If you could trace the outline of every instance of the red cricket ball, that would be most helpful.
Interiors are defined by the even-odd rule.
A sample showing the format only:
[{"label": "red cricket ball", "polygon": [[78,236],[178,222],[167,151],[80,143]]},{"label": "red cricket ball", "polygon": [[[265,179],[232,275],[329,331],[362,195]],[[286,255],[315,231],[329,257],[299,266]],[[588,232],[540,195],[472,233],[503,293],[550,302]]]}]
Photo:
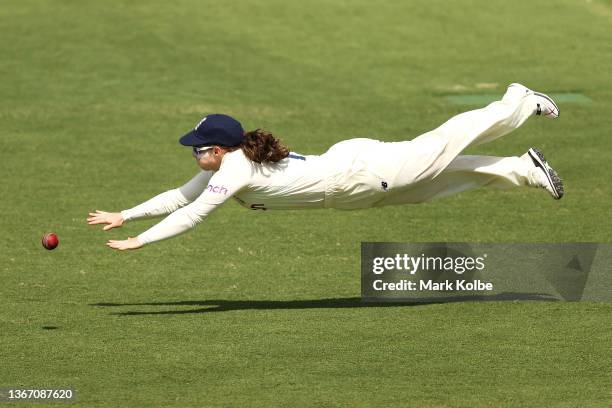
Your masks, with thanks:
[{"label": "red cricket ball", "polygon": [[59,242],[59,240],[56,234],[52,233],[46,233],[42,238],[42,245],[48,250],[52,250],[58,246]]}]

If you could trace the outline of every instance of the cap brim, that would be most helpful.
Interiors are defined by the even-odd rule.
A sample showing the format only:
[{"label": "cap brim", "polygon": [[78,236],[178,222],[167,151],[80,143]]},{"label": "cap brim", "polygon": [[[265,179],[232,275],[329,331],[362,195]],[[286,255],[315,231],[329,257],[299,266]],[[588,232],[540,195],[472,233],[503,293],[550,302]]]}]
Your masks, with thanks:
[{"label": "cap brim", "polygon": [[196,133],[194,129],[192,131],[186,134],[179,139],[180,144],[181,144],[185,146],[199,146],[203,144],[203,141],[199,138],[198,138]]}]

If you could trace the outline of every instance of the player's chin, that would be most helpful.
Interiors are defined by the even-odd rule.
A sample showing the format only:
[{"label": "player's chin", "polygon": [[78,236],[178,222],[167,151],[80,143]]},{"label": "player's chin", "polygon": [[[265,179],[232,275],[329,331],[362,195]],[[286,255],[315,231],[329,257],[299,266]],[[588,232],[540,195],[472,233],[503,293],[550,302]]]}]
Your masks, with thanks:
[{"label": "player's chin", "polygon": [[198,166],[203,170],[208,171],[208,170],[212,170],[211,166],[206,164],[199,161],[197,161]]}]

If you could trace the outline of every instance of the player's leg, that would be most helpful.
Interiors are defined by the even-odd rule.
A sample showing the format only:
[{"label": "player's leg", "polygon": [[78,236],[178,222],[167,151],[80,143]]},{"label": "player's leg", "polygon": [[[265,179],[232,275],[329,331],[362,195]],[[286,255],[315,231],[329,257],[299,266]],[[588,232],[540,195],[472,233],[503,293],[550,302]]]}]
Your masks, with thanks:
[{"label": "player's leg", "polygon": [[[504,189],[523,186],[543,188],[547,190],[552,197],[559,199],[563,194],[563,188],[561,180],[549,165],[547,169],[540,166],[532,156],[535,149],[531,149],[521,157],[498,157],[463,155],[456,157],[436,178],[419,182],[397,191],[392,191],[381,201],[376,206],[411,203],[418,203],[448,196],[479,187],[490,187]],[[542,155],[541,159],[546,162]]]},{"label": "player's leg", "polygon": [[393,184],[400,187],[421,181],[434,178],[441,172],[464,150],[468,147],[491,141],[500,137],[519,127],[532,115],[539,114],[550,117],[558,117],[558,108],[550,98],[543,94],[536,93],[519,84],[512,84],[500,101],[493,102],[484,108],[463,113],[452,118],[439,127],[408,142],[392,143],[389,150],[394,152],[396,160],[399,153],[403,156]]},{"label": "player's leg", "polygon": [[529,173],[532,166],[519,157],[499,157],[462,155],[457,157],[439,174],[435,178],[423,180],[391,193],[379,205],[414,203],[419,203],[456,194],[468,190],[480,187],[510,188],[520,186],[526,186],[530,184]]}]

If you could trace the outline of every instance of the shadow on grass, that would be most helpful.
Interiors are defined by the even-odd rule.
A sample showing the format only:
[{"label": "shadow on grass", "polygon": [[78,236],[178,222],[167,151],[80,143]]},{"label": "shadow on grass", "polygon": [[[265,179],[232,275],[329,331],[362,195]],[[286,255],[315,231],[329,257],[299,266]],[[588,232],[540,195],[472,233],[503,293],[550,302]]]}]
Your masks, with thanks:
[{"label": "shadow on grass", "polygon": [[192,309],[180,309],[153,311],[135,311],[115,312],[110,314],[124,316],[151,315],[174,315],[219,312],[245,310],[273,310],[347,308],[386,307],[408,307],[457,302],[474,301],[498,301],[521,300],[548,301],[558,301],[556,297],[547,294],[511,293],[503,293],[501,294],[485,296],[481,295],[425,298],[417,298],[407,301],[379,300],[381,299],[369,300],[358,297],[304,300],[226,300],[220,299],[166,302],[120,303],[105,302],[90,304],[90,306],[101,307],[157,306],[205,306]]}]

